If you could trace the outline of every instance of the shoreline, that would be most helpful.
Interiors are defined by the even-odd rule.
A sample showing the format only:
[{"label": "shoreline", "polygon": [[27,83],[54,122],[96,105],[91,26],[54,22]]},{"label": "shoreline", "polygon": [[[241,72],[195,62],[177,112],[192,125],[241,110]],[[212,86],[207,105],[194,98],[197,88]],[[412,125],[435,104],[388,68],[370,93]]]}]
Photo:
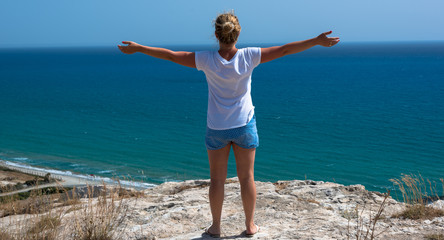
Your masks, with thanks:
[{"label": "shoreline", "polygon": [[[132,188],[136,190],[146,190],[151,189],[168,182],[183,182],[197,180],[195,179],[190,179],[179,181],[173,181],[169,180],[159,184],[127,180],[113,179],[112,178],[93,174],[89,175],[70,171],[71,170],[61,170],[50,168],[48,168],[20,163],[8,160],[0,159],[0,167],[4,167],[25,174],[43,177],[48,173],[51,173],[50,177],[57,181],[54,183],[46,184],[42,187],[60,186],[64,187],[91,186],[98,186],[106,184],[106,185],[117,186],[119,185],[124,188]],[[368,191],[377,192],[383,194],[387,191],[370,190]],[[444,200],[444,191],[437,199]],[[277,180],[280,181],[293,181],[291,180]],[[324,180],[311,180],[314,181],[326,181]],[[395,194],[396,189],[391,189]],[[360,183],[356,183],[354,184],[363,185]]]},{"label": "shoreline", "polygon": [[89,175],[73,173],[71,171],[67,171],[52,169],[48,169],[5,160],[0,159],[0,166],[8,169],[30,175],[35,175],[43,177],[49,173],[51,178],[57,180],[57,182],[46,186],[55,185],[55,186],[60,185],[66,187],[93,185],[91,186],[107,184],[110,185],[120,185],[126,188],[133,188],[138,190],[142,190],[152,188],[158,185],[153,184],[141,182],[137,182],[125,180],[115,180],[108,177],[104,177],[95,175]]}]

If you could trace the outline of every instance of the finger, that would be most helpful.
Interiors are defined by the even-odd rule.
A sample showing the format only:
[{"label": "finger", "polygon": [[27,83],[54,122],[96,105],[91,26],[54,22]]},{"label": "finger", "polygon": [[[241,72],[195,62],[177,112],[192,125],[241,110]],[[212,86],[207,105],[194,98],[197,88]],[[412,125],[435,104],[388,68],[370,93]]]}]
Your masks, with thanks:
[{"label": "finger", "polygon": [[340,40],[332,42],[331,43],[330,47],[336,45],[339,41]]},{"label": "finger", "polygon": [[328,35],[332,33],[332,31],[327,31],[329,32],[325,32],[322,34]]},{"label": "finger", "polygon": [[327,39],[331,40],[335,40],[336,41],[340,39],[339,37],[330,37]]},{"label": "finger", "polygon": [[123,44],[130,44],[132,42],[130,41],[122,41]]}]

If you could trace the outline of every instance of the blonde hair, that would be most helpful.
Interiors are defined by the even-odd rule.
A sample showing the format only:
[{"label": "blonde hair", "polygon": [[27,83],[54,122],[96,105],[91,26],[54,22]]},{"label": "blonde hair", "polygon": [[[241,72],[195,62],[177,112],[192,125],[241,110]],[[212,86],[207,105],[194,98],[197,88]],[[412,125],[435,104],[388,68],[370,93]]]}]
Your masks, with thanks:
[{"label": "blonde hair", "polygon": [[215,28],[215,32],[220,43],[228,44],[232,44],[236,42],[238,38],[241,28],[237,16],[234,15],[234,11],[232,11],[221,14],[220,13],[214,21]]}]

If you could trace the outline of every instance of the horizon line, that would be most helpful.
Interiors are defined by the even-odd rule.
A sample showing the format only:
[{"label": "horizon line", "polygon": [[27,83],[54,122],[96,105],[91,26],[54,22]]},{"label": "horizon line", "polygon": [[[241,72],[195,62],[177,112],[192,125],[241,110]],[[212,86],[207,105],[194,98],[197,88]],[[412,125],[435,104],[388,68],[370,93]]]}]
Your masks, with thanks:
[{"label": "horizon line", "polygon": [[[4,46],[0,45],[0,50],[9,49],[26,49],[49,48],[102,48],[106,47],[117,46],[121,42],[112,45],[110,44],[103,44],[81,45],[56,45],[52,46],[48,45],[37,45],[31,46],[33,45],[19,46]],[[388,40],[386,41],[341,41],[341,44],[382,44],[401,43],[405,44],[420,43],[444,43],[444,40]],[[182,47],[193,46],[193,47],[200,46],[217,46],[217,43],[200,43],[176,44],[169,43],[165,44],[151,44],[147,46],[153,46],[160,47],[158,46],[173,47],[178,47],[178,46]],[[279,43],[238,43],[239,46],[271,46],[287,44],[288,43]],[[145,45],[144,42],[140,44]]]}]

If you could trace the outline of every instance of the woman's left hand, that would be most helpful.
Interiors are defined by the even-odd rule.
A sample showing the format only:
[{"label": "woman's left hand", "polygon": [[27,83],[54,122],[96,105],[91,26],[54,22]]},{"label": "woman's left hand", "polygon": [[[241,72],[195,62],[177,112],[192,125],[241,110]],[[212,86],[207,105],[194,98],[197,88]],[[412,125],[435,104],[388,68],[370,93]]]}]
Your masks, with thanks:
[{"label": "woman's left hand", "polygon": [[319,45],[326,47],[331,47],[335,45],[340,41],[339,38],[340,37],[328,37],[326,36],[332,33],[332,31],[328,31],[330,32],[325,32],[319,35],[316,39]]},{"label": "woman's left hand", "polygon": [[118,45],[118,47],[123,53],[128,54],[132,54],[136,52],[138,52],[140,45],[134,42],[130,41],[122,41],[123,44],[127,44],[129,45],[125,46]]}]

